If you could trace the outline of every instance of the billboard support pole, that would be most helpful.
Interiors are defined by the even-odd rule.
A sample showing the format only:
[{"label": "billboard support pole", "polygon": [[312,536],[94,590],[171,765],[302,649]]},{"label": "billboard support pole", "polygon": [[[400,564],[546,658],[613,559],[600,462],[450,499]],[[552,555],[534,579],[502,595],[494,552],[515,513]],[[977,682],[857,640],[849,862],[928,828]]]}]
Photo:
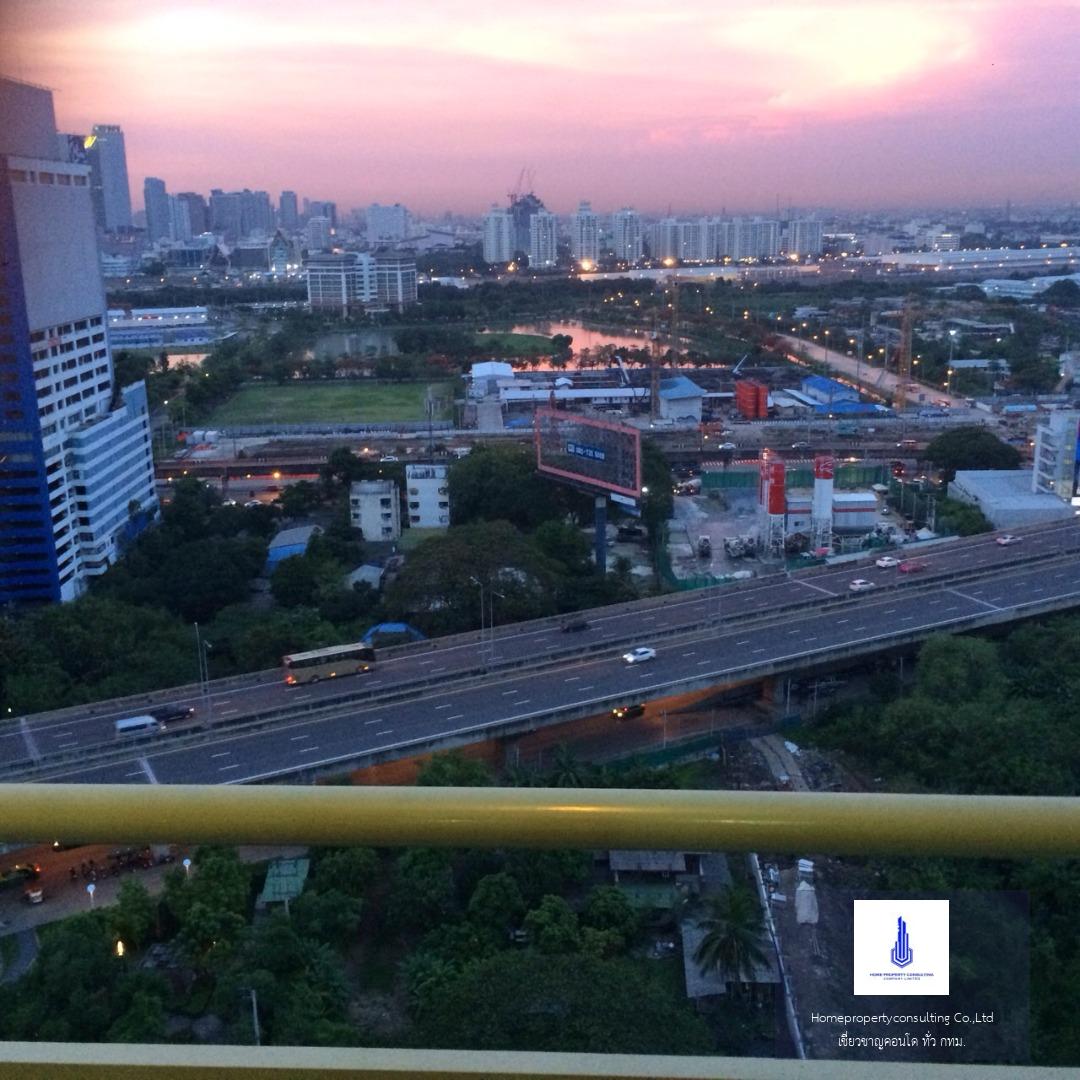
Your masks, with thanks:
[{"label": "billboard support pole", "polygon": [[596,567],[598,575],[606,575],[607,534],[606,533],[607,518],[606,507],[608,498],[604,495],[596,495],[594,501],[594,550]]}]

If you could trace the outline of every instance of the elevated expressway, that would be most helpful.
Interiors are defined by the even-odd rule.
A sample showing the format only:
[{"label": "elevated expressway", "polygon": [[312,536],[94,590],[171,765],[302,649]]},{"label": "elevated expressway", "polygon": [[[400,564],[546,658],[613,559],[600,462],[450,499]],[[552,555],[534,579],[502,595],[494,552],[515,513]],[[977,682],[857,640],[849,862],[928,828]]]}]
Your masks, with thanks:
[{"label": "elevated expressway", "polygon": [[[0,780],[147,783],[243,783],[298,779],[490,738],[510,738],[550,724],[603,713],[613,706],[844,665],[874,653],[909,646],[933,633],[971,630],[1080,605],[1080,527],[1073,521],[1023,531],[1019,543],[1003,548],[990,535],[944,543],[919,556],[928,568],[911,576],[875,567],[872,560],[765,578],[737,586],[667,596],[590,612],[588,630],[564,633],[557,618],[507,626],[485,635],[467,634],[383,651],[375,675],[286,689],[276,671],[211,683],[209,728],[204,698],[194,686],[141,697],[9,720],[0,730]],[[193,704],[202,711],[197,723],[118,745],[114,736],[114,720],[165,704]],[[659,653],[652,662],[629,666],[620,654],[635,645],[652,645]],[[853,595],[848,586],[856,576],[876,582],[874,590]]]}]

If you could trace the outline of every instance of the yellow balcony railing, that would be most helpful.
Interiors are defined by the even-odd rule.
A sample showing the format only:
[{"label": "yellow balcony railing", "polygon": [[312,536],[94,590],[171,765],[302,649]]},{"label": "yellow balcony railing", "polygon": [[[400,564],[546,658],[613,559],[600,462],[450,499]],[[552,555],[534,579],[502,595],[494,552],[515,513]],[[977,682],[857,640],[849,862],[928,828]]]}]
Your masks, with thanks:
[{"label": "yellow balcony railing", "polygon": [[[1075,857],[1080,855],[1080,799],[1057,798],[564,789],[40,785],[0,785],[0,839],[118,842],[192,842],[611,848],[812,853],[1026,857]],[[455,1078],[649,1077],[654,1078],[893,1078],[930,1075],[951,1077],[1075,1077],[1077,1070],[785,1060],[486,1052],[30,1043],[0,1043],[0,1077],[20,1080],[162,1078],[258,1077]]]}]

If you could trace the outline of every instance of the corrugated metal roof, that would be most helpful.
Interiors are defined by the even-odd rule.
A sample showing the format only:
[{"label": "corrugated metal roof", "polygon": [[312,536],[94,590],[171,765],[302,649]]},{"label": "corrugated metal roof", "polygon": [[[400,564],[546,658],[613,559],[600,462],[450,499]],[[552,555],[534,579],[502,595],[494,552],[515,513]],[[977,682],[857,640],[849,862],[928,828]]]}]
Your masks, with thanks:
[{"label": "corrugated metal roof", "polygon": [[682,375],[670,378],[663,379],[660,384],[660,397],[664,399],[676,399],[696,397],[700,398],[704,396],[704,390],[687,377]]}]

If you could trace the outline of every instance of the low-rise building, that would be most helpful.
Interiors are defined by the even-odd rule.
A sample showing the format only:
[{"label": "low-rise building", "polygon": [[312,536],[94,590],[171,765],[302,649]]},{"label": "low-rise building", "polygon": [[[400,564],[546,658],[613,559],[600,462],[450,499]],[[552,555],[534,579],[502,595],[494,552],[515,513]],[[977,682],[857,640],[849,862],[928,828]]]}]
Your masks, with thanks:
[{"label": "low-rise building", "polygon": [[702,403],[705,391],[686,376],[680,376],[661,380],[659,392],[659,416],[664,419],[679,420],[691,420],[700,425],[702,414]]},{"label": "low-rise building", "polygon": [[420,465],[406,465],[405,471],[409,525],[416,528],[444,528],[450,524],[450,508],[448,484],[448,467],[443,464]]},{"label": "low-rise building", "polygon": [[350,488],[350,521],[353,526],[360,529],[366,541],[394,541],[401,537],[400,499],[397,483],[391,480],[369,480],[354,482]]},{"label": "low-rise building", "polygon": [[948,497],[977,507],[996,529],[1009,529],[1072,518],[1075,513],[1069,502],[1055,494],[1033,488],[1034,479],[1032,470],[960,470],[948,486]]}]

